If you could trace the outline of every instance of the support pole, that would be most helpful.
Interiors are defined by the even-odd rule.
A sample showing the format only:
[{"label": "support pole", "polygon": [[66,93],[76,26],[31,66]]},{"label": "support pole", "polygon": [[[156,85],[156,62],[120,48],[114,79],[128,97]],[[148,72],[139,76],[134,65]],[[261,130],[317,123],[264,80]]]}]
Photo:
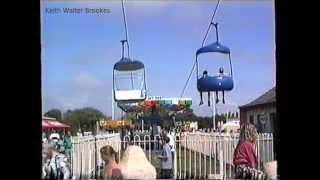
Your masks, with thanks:
[{"label": "support pole", "polygon": [[215,122],[216,122],[215,118],[216,114],[216,105],[215,100],[216,96],[215,98],[215,93],[213,93],[211,97],[212,97],[212,102],[211,100],[212,104],[212,108],[213,122],[213,128],[214,132],[216,129]]},{"label": "support pole", "polygon": [[114,105],[114,94],[113,93],[114,93],[112,89],[112,121],[113,120],[115,120],[115,113],[114,110],[115,112]]},{"label": "support pole", "polygon": [[[98,179],[98,167],[99,167],[98,163],[98,159],[97,159],[98,157],[97,152],[98,154],[97,149],[97,137],[96,139],[97,133],[97,129],[95,129],[94,136],[94,147],[95,151],[93,152],[95,152],[94,161],[95,162],[94,165],[95,163],[94,170],[94,175],[95,179]],[[97,121],[95,121],[96,123],[97,125]]]},{"label": "support pole", "polygon": [[141,129],[143,133],[144,131],[144,121],[145,120],[141,119],[142,123],[141,121],[141,125],[142,127],[141,128],[143,129]]}]

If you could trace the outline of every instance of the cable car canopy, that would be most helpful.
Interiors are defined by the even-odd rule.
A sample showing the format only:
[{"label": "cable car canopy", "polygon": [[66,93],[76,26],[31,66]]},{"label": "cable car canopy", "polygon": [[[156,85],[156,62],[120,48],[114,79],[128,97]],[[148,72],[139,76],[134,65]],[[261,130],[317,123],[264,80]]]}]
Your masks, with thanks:
[{"label": "cable car canopy", "polygon": [[[212,22],[209,27],[210,30],[210,26],[214,25],[214,26],[216,30],[216,42],[210,44],[202,47],[197,50],[196,53],[196,58],[197,80],[197,88],[199,92],[224,91],[230,91],[232,90],[234,86],[233,79],[232,66],[231,57],[231,53],[230,49],[226,46],[222,45],[219,41],[218,34],[218,23],[214,23]],[[230,74],[227,74],[223,72],[218,74],[219,75],[213,75],[212,70],[208,75],[208,72],[210,68],[208,67],[204,67],[206,68],[201,70],[199,66],[200,66],[201,62],[198,58],[199,55],[204,53],[216,53],[223,54],[227,55],[228,61],[229,59],[229,64]]]},{"label": "cable car canopy", "polygon": [[144,68],[144,64],[140,61],[136,60],[132,60],[129,58],[124,57],[114,65],[114,70],[121,71],[134,71],[139,70]]}]

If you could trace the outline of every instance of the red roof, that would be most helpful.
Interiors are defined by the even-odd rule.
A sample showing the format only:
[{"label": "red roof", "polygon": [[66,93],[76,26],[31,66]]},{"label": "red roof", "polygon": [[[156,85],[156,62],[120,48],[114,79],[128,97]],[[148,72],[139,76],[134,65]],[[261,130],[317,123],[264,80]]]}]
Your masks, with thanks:
[{"label": "red roof", "polygon": [[42,122],[42,128],[70,128],[70,126],[62,123],[58,121],[54,121],[44,120]]}]

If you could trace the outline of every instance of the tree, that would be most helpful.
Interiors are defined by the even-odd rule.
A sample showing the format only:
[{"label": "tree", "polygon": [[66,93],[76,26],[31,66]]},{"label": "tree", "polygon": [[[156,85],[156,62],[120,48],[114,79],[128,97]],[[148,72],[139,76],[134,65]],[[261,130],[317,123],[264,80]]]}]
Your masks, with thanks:
[{"label": "tree", "polygon": [[236,118],[239,118],[239,114],[240,113],[236,112]]},{"label": "tree", "polygon": [[57,118],[55,119],[59,121],[62,120],[62,114],[60,110],[56,108],[55,108],[53,109],[52,109],[45,113],[44,116],[53,118]]},{"label": "tree", "polygon": [[75,132],[79,129],[77,128],[81,128],[82,131],[94,131],[96,126],[96,122],[102,119],[105,119],[106,117],[102,112],[94,108],[90,107],[86,107],[84,108],[72,110],[68,110],[64,115],[64,121],[70,125],[71,125],[73,133],[74,132]]}]

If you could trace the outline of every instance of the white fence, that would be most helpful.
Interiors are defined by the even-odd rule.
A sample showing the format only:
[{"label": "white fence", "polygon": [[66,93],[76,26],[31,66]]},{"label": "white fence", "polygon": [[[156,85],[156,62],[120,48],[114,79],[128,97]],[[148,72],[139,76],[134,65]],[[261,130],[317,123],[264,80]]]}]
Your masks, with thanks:
[{"label": "white fence", "polygon": [[76,137],[73,138],[73,148],[72,152],[71,161],[72,174],[78,179],[84,179],[92,176],[96,173],[101,175],[101,169],[96,167],[100,167],[103,162],[100,156],[100,148],[106,145],[110,145],[117,151],[119,150],[120,140],[120,136],[118,132],[114,134],[98,135],[96,137],[92,136]]},{"label": "white fence", "polygon": [[[194,176],[207,177],[210,175],[212,175],[218,179],[230,178],[233,177],[234,170],[233,161],[233,154],[239,139],[238,134],[200,133],[188,133],[187,135],[182,137],[180,141],[181,146],[178,148],[184,148],[184,150],[178,150],[177,153],[185,153],[185,156],[189,156],[189,159],[193,159],[194,164],[192,170],[190,164],[187,168],[188,163],[184,162],[184,164],[178,160],[178,167],[183,166],[185,168],[178,168],[176,173],[181,174],[180,170],[189,168],[189,172]],[[256,148],[256,152],[258,159],[258,168],[262,171],[262,163],[272,161],[274,160],[273,145],[273,138],[272,134],[259,134],[257,141]],[[182,176],[185,177],[185,176],[182,171]],[[180,157],[182,155],[177,155]]]},{"label": "white fence", "polygon": [[[175,135],[174,160],[174,177],[178,179],[199,178],[207,179],[213,176],[218,179],[227,179],[233,177],[234,173],[234,168],[232,164],[233,157],[233,153],[238,141],[238,135],[223,134],[215,133],[196,133],[188,133],[184,135]],[[74,141],[72,160],[72,165],[73,175],[78,179],[88,178],[99,177],[101,176],[103,171],[99,167],[103,167],[103,163],[100,156],[100,148],[106,145],[111,145],[119,154],[119,158],[121,158],[122,152],[131,140],[127,135],[121,142],[119,134],[115,134],[98,137],[91,137],[76,139]],[[156,167],[157,171],[160,167],[160,160],[156,158],[160,153],[161,148],[159,136],[155,136],[152,140],[149,135],[140,136],[135,134],[133,143],[142,147],[145,152],[148,160]],[[259,161],[259,168],[263,167],[262,166],[261,162],[266,162],[274,160],[273,145],[273,138],[272,134],[260,134],[258,138],[257,148],[257,153]]]}]

